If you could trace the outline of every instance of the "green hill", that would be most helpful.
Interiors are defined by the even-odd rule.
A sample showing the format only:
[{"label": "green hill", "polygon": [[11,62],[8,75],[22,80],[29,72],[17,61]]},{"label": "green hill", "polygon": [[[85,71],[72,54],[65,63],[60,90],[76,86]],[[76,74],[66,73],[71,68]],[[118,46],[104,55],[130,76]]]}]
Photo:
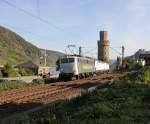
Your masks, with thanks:
[{"label": "green hill", "polygon": [[[1,26],[0,27],[0,64],[10,63],[15,64],[21,63],[27,61],[27,60],[31,60],[35,63],[38,64],[41,62],[39,61],[43,62],[44,60],[40,60],[40,57],[44,55],[43,53],[43,49],[41,49],[28,42],[20,36],[14,32],[13,32],[8,29]],[[54,65],[59,57],[63,55],[64,54],[59,52],[48,50],[47,51],[47,63],[50,65]]]}]

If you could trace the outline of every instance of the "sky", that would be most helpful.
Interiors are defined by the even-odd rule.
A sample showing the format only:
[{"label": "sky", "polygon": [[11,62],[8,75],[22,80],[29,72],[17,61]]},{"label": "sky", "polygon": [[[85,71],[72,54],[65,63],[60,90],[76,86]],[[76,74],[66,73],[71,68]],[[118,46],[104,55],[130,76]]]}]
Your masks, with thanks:
[{"label": "sky", "polygon": [[[150,51],[150,34],[149,36],[150,28],[150,0],[0,0],[0,25],[4,26],[19,34],[25,39],[30,42],[39,47],[57,51],[65,52],[67,45],[74,44],[76,45],[76,51],[80,45],[83,47],[83,52],[93,57],[97,57],[97,40],[99,40],[99,30],[107,30],[109,34],[110,46],[114,49],[110,49],[110,58],[116,58],[116,56],[121,55],[117,52],[121,52],[121,46],[124,45],[125,47],[125,55],[127,56],[135,53],[138,49],[142,48]],[[16,9],[19,7],[21,9]]]}]

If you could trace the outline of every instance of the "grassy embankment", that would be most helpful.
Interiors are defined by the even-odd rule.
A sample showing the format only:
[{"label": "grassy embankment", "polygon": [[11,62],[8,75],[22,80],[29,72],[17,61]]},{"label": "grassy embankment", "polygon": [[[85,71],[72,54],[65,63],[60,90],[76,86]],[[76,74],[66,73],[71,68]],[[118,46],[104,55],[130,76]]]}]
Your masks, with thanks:
[{"label": "grassy embankment", "polygon": [[26,83],[14,82],[10,82],[0,83],[0,92],[3,91],[14,89],[17,89],[22,88],[35,86],[40,85],[44,85],[44,82],[38,81],[34,83]]},{"label": "grassy embankment", "polygon": [[42,110],[17,118],[15,122],[13,123],[20,124],[22,123],[27,124],[56,124],[54,123],[61,124],[146,124],[150,122],[150,67],[146,68],[144,68],[137,72],[138,73],[129,74],[124,77],[119,81],[115,81],[114,84],[109,87],[102,90],[98,90],[94,92],[86,94],[85,94],[70,101],[67,101],[59,103],[52,107],[48,107]]}]

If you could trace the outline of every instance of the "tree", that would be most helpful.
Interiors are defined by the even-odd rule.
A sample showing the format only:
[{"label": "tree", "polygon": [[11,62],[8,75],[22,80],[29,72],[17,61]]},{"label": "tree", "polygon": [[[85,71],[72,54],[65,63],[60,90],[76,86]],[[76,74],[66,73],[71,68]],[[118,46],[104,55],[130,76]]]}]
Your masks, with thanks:
[{"label": "tree", "polygon": [[125,66],[127,70],[137,70],[143,67],[137,63],[136,60],[130,57],[128,57],[124,59],[124,66]]},{"label": "tree", "polygon": [[57,68],[58,71],[60,68],[60,61],[59,58],[56,62]]},{"label": "tree", "polygon": [[2,70],[0,70],[0,77],[3,77]]},{"label": "tree", "polygon": [[9,65],[8,62],[4,67],[4,69],[2,71],[3,76],[6,77],[11,77],[18,76],[17,70],[16,72],[10,63]]}]

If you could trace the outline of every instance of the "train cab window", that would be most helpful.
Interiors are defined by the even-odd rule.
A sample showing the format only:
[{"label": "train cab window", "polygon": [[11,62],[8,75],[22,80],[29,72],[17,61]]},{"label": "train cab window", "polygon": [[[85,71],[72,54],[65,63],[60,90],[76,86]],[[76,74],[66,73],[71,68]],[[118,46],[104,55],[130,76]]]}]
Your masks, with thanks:
[{"label": "train cab window", "polygon": [[63,58],[62,60],[61,58],[61,63],[68,63],[68,58]]},{"label": "train cab window", "polygon": [[61,63],[73,63],[74,62],[74,58],[63,58],[62,60],[61,58]]},{"label": "train cab window", "polygon": [[73,63],[74,62],[74,58],[68,58],[69,62],[69,63]]}]

